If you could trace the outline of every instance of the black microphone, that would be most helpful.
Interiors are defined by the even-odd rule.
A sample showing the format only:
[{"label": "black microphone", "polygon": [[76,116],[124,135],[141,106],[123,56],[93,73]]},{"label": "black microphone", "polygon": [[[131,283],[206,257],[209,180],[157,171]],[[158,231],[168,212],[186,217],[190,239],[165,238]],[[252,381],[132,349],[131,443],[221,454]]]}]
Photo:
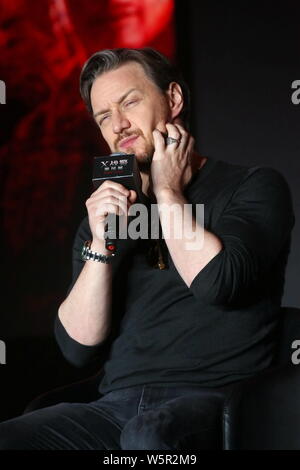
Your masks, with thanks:
[{"label": "black microphone", "polygon": [[[117,153],[112,153],[111,155],[105,156],[94,157],[93,177],[92,179],[95,190],[106,180],[111,180],[121,184],[129,190],[134,190],[137,194],[137,201],[142,202],[146,199],[142,191],[142,182],[135,154]],[[107,220],[106,239],[105,245],[107,250],[115,253],[117,249],[117,230],[114,223],[114,214],[108,214]]]}]

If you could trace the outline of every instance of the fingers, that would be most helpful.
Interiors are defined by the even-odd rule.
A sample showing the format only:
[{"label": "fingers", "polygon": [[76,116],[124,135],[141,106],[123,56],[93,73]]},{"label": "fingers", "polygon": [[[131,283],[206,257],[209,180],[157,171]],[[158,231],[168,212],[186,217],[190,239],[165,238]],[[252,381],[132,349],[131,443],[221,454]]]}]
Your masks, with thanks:
[{"label": "fingers", "polygon": [[100,216],[103,220],[108,213],[113,213],[118,215],[127,214],[128,210],[129,203],[127,202],[127,198],[123,197],[117,197],[111,196],[105,196],[101,197],[92,199],[91,198],[86,201],[86,205],[89,215],[96,217]]},{"label": "fingers", "polygon": [[175,124],[167,123],[166,126],[168,130],[168,137],[171,137],[180,141],[176,144],[172,144],[172,146],[174,145],[183,149],[184,150],[186,150],[189,144],[189,142],[192,137],[184,128],[184,127],[179,124]]},{"label": "fingers", "polygon": [[90,220],[92,225],[95,225],[97,221],[101,223],[105,221],[106,216],[110,213],[118,215],[126,215],[127,217],[129,207],[133,203],[137,196],[135,191],[131,191],[120,184],[107,180],[86,200],[86,205]]},{"label": "fingers", "polygon": [[156,129],[162,133],[162,135],[166,135],[167,134],[166,123],[166,122],[162,120],[158,122],[156,126]]},{"label": "fingers", "polygon": [[195,139],[194,140],[193,136],[189,135],[189,137],[187,141],[187,152],[191,154],[192,153],[194,149]]},{"label": "fingers", "polygon": [[97,240],[102,244],[104,237],[104,233],[108,214],[114,214],[120,216],[120,223],[125,225],[128,215],[129,208],[131,205],[137,198],[137,194],[134,190],[129,190],[122,185],[113,181],[107,180],[86,200],[86,205],[88,214],[89,222],[93,240]]},{"label": "fingers", "polygon": [[[165,143],[164,138],[162,134],[158,129],[154,129],[153,133],[154,146],[157,151],[158,149],[158,155],[161,155],[161,153],[164,149],[165,147]],[[155,157],[152,158],[155,159]]]},{"label": "fingers", "polygon": [[183,136],[188,136],[189,134],[183,126],[177,123],[172,125],[177,128],[181,135],[181,136],[185,137]]},{"label": "fingers", "polygon": [[179,129],[175,125],[168,123],[166,123],[167,133],[168,131],[168,137],[171,137],[179,141],[181,140],[182,136]]},{"label": "fingers", "polygon": [[128,197],[130,193],[130,191],[122,185],[113,181],[109,180],[104,181],[99,188],[91,194],[90,198],[96,197],[101,193],[107,192],[105,193],[113,195],[117,196],[120,195]]}]

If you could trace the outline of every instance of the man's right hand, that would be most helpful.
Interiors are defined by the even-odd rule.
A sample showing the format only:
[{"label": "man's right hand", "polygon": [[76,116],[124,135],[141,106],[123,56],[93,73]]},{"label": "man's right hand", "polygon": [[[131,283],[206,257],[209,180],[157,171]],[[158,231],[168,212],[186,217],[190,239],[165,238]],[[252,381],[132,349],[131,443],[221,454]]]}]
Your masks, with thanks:
[{"label": "man's right hand", "polygon": [[90,197],[86,201],[86,205],[88,213],[90,227],[92,234],[92,242],[91,249],[95,251],[100,251],[104,254],[104,249],[106,253],[105,244],[104,231],[105,229],[107,213],[119,215],[127,215],[129,207],[137,200],[137,194],[134,190],[129,190],[120,184],[109,180],[106,180],[97,190],[92,193]]}]

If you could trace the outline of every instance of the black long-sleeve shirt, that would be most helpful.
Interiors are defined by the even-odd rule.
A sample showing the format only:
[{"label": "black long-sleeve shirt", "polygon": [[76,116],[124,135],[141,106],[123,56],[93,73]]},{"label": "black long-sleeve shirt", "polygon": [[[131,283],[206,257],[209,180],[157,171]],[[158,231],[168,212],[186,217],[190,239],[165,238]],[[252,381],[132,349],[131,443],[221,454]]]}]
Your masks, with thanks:
[{"label": "black long-sleeve shirt", "polygon": [[[218,387],[246,378],[271,365],[273,357],[283,289],[286,263],[290,247],[291,230],[294,224],[294,216],[289,187],[281,174],[272,168],[262,167],[250,168],[209,159],[184,190],[184,194],[189,204],[204,204],[204,227],[221,239],[223,248],[196,276],[188,288],[176,269],[168,252],[169,269],[159,270],[149,266],[146,260],[147,240],[119,240],[118,254],[113,261],[112,333],[103,343],[93,346],[83,346],[69,336],[57,316],[55,324],[55,335],[64,355],[72,363],[78,366],[86,365],[93,357],[99,357],[104,363],[105,374],[99,389],[102,394],[113,390],[140,384],[199,385],[209,387]],[[80,256],[83,242],[91,238],[87,216],[82,222],[76,234],[73,250],[73,278],[69,291],[75,282],[84,264]]]}]

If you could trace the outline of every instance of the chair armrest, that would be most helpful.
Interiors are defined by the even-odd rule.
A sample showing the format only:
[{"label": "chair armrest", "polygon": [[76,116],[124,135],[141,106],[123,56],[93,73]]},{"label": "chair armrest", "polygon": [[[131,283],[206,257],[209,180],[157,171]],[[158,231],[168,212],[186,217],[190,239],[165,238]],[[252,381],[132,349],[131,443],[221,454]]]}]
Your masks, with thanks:
[{"label": "chair armrest", "polygon": [[291,364],[270,369],[259,374],[234,386],[230,394],[225,401],[223,411],[223,444],[225,450],[234,449],[238,450],[247,449],[254,450],[259,449],[263,450],[300,449],[300,367]]},{"label": "chair armrest", "polygon": [[54,389],[40,395],[31,401],[24,410],[23,414],[31,412],[41,408],[55,405],[62,402],[79,403],[91,402],[98,399],[101,395],[98,388],[104,374],[104,370],[102,368],[97,374],[81,381],[72,383],[65,386]]}]

